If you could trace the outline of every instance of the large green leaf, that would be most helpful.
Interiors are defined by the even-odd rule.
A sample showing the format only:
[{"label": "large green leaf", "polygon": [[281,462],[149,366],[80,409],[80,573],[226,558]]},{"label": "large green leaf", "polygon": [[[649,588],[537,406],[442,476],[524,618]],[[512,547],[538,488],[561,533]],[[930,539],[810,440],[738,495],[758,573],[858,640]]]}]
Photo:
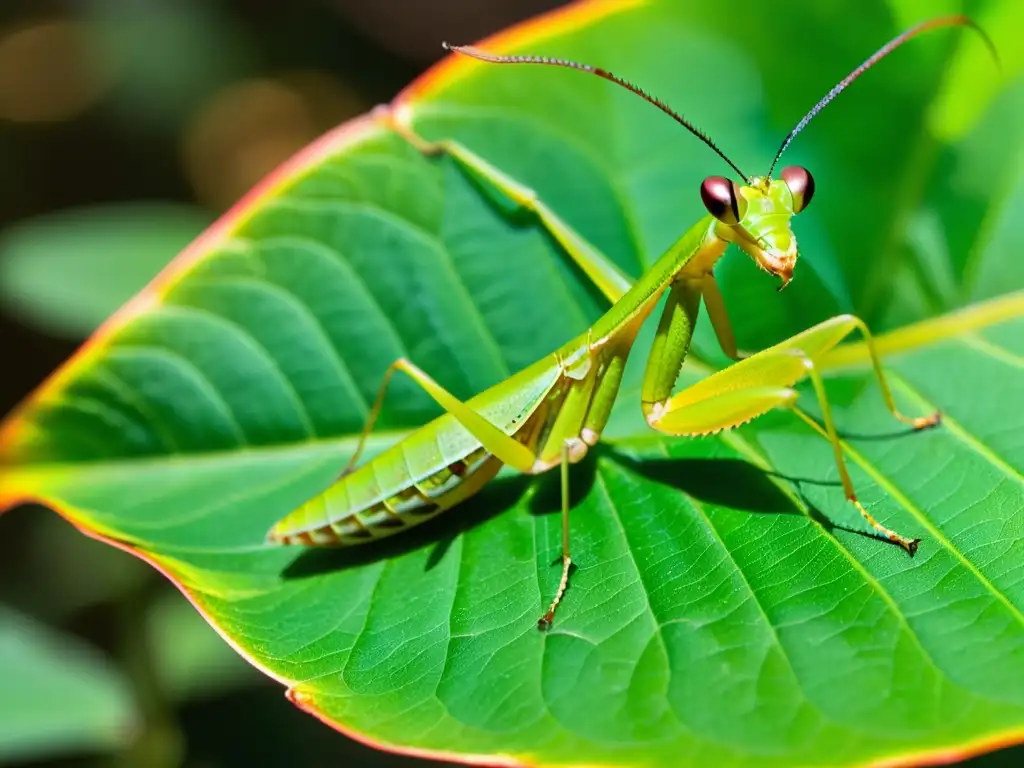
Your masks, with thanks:
[{"label": "large green leaf", "polygon": [[[941,78],[946,54],[962,72],[979,40],[949,31],[913,42],[817,117],[786,159],[810,166],[819,184],[814,204],[795,223],[804,250],[793,285],[782,293],[738,254],[723,262],[725,291],[744,346],[755,348],[843,309],[860,311],[877,324],[920,322],[885,339],[897,400],[910,413],[942,408],[943,427],[909,436],[886,413],[859,346],[835,355],[828,384],[860,498],[881,521],[924,540],[915,560],[873,538],[842,495],[828,444],[791,414],[777,412],[722,438],[668,441],[641,423],[635,382],[651,332],[643,333],[605,443],[573,471],[575,575],[553,631],[542,635],[533,623],[558,583],[558,479],[504,476],[456,511],[379,547],[324,552],[267,546],[262,537],[275,520],[329,483],[350,453],[386,365],[406,354],[463,398],[497,382],[585,328],[606,306],[544,232],[444,157],[423,157],[381,121],[357,120],[309,149],[192,246],[157,284],[138,296],[4,425],[0,500],[43,500],[84,530],[144,557],[177,582],[221,634],[252,662],[287,686],[292,700],[340,729],[395,749],[532,763],[854,765],[900,756],[957,755],[1019,737],[1024,730],[1023,446],[1019,398],[1024,341],[1019,194],[1022,172],[1019,60],[1007,56],[999,87]],[[595,78],[556,69],[476,66],[450,59],[400,98],[391,112],[428,137],[453,135],[544,196],[563,217],[635,275],[700,215],[699,179],[723,170],[720,161],[657,111]],[[840,15],[830,4],[759,4],[729,16],[705,3],[594,3],[574,7],[503,37],[494,46],[584,59],[610,68],[681,106],[751,171],[768,159],[787,130],[831,83],[926,9],[908,0]],[[371,454],[438,412],[428,397],[396,379]],[[1004,48],[1015,46],[1021,6],[1010,0],[970,5]],[[697,351],[713,362],[714,344],[702,319]],[[990,169],[983,189],[969,170],[979,162]],[[682,384],[707,371],[691,362]]]}]

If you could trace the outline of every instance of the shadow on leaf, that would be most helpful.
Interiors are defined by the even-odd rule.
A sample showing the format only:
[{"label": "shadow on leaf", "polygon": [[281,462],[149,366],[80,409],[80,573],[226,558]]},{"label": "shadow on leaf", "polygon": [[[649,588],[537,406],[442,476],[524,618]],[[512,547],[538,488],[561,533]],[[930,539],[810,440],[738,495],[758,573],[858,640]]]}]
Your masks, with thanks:
[{"label": "shadow on leaf", "polygon": [[[868,530],[842,526],[831,521],[800,492],[801,485],[841,487],[838,481],[793,477],[762,469],[740,458],[705,458],[635,457],[602,443],[590,451],[582,461],[570,467],[570,510],[578,507],[591,491],[596,480],[599,458],[606,457],[634,473],[662,485],[674,488],[702,503],[764,514],[807,514],[829,532],[839,530],[890,543]],[[560,514],[561,508],[561,470],[557,467],[538,476],[518,476],[495,479],[478,494],[450,510],[406,531],[361,546],[306,548],[281,572],[284,579],[301,579],[362,566],[403,555],[433,545],[424,568],[429,571],[440,563],[458,536],[479,526],[516,505],[534,482],[535,491],[527,504],[532,515]],[[794,484],[806,508],[802,511],[772,478]]]},{"label": "shadow on leaf", "polygon": [[[806,515],[819,524],[826,533],[833,535],[837,530],[850,533],[899,548],[897,544],[867,528],[856,528],[838,524],[831,520],[802,493],[801,486],[810,485],[836,488],[841,495],[842,484],[837,480],[823,480],[790,476],[770,470],[764,470],[742,459],[720,458],[673,458],[637,459],[609,448],[617,462],[638,474],[661,484],[673,487],[700,502],[737,509],[753,513]],[[805,509],[801,509],[772,478],[793,484]]]},{"label": "shadow on leaf", "polygon": [[[941,427],[941,421],[933,425],[921,428],[917,428],[894,421],[894,428],[889,431],[869,433],[853,431],[837,426],[837,434],[841,441],[878,442],[909,438],[920,433]],[[825,424],[819,413],[811,413],[804,409],[805,413],[823,430],[825,430]]]},{"label": "shadow on leaf", "polygon": [[759,513],[802,514],[793,502],[771,479],[771,474],[742,459],[722,458],[652,458],[638,459],[610,448],[609,452],[616,462],[638,474],[661,484],[675,488],[701,502]]}]

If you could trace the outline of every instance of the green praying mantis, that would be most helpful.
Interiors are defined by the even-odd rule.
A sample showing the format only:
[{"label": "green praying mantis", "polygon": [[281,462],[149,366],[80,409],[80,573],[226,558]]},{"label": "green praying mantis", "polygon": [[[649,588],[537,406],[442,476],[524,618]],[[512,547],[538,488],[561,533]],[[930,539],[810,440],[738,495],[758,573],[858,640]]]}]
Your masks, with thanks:
[{"label": "green praying mantis", "polygon": [[[626,88],[669,115],[717,153],[739,176],[741,183],[719,176],[706,177],[699,190],[708,213],[683,235],[635,282],[557,216],[536,194],[454,141],[427,142],[396,122],[394,127],[425,154],[446,153],[534,214],[612,305],[593,326],[544,358],[463,403],[407,358],[398,359],[386,370],[356,449],[338,480],[275,524],[267,536],[271,542],[308,545],[354,545],[396,534],[433,517],[474,495],[506,465],[531,476],[561,467],[562,575],[550,605],[537,624],[542,630],[550,627],[568,585],[571,568],[569,470],[599,441],[619,389],[627,359],[640,329],[667,291],[667,299],[647,361],[641,391],[641,408],[649,426],[669,436],[700,436],[737,427],[775,408],[792,406],[797,398],[796,383],[809,377],[820,405],[824,429],[799,410],[794,410],[830,442],[846,496],[873,529],[914,556],[919,542],[878,523],[858,500],[848,472],[816,361],[856,329],[863,335],[885,404],[895,418],[917,430],[939,424],[940,413],[908,418],[897,409],[867,325],[853,314],[837,315],[756,354],[740,355],[713,269],[732,242],[785,286],[792,278],[799,251],[790,220],[808,207],[815,193],[814,179],[807,169],[792,165],[771,176],[780,158],[795,137],[819,111],[876,62],[919,33],[942,26],[967,25],[979,32],[994,55],[993,43],[971,19],[959,14],[926,21],[893,38],[830,90],[787,135],[765,176],[746,176],[706,135],[655,97],[604,69],[552,57],[495,55],[470,47],[443,45],[446,49],[491,63],[562,66],[592,74]],[[446,411],[361,466],[358,462],[382,406],[390,379],[397,370],[409,376]],[[736,362],[676,394],[672,392],[691,342],[702,298],[722,351]]]}]

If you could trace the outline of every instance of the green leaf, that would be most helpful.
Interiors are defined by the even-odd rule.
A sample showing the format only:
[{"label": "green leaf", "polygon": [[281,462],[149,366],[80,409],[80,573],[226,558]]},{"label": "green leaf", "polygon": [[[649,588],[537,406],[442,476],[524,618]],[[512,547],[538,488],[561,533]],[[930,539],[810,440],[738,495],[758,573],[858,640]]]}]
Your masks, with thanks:
[{"label": "green leaf", "polygon": [[101,655],[69,637],[58,634],[7,608],[0,606],[0,714],[0,760],[41,759],[88,751],[117,749],[127,744],[137,723],[134,705],[128,687],[115,668]]},{"label": "green leaf", "polygon": [[182,249],[211,223],[208,215],[190,206],[156,203],[130,203],[83,208],[40,217],[7,229],[0,240],[0,300],[11,312],[50,332],[78,339],[87,336],[116,309],[146,285]]},{"label": "green leaf", "polygon": [[[730,434],[698,440],[664,440],[643,425],[636,386],[653,330],[641,334],[605,441],[572,471],[575,574],[553,630],[542,635],[534,624],[557,586],[560,536],[558,473],[530,479],[508,472],[453,512],[380,546],[324,552],[270,546],[263,539],[271,523],[331,483],[351,453],[386,366],[405,354],[461,398],[497,383],[584,330],[608,306],[541,228],[447,158],[423,156],[385,122],[369,117],[340,128],[291,163],[182,254],[173,271],[141,294],[8,421],[0,435],[0,500],[46,502],[83,529],[138,554],[173,579],[234,648],[289,689],[291,700],[343,731],[394,749],[541,764],[858,765],[893,758],[944,758],[983,750],[1024,734],[1023,414],[1015,407],[1024,354],[1024,272],[1005,250],[1019,243],[1013,207],[1022,169],[1012,106],[1023,81],[1012,65],[987,101],[940,77],[949,50],[954,64],[981,42],[948,29],[915,41],[865,77],[811,123],[785,160],[811,167],[818,184],[814,204],[794,223],[803,248],[796,279],[783,293],[738,253],[723,260],[724,292],[743,347],[756,349],[842,310],[858,311],[877,327],[907,325],[880,340],[899,407],[913,414],[942,409],[941,428],[909,435],[887,414],[860,345],[833,354],[827,385],[858,495],[879,521],[924,540],[915,560],[874,538],[842,494],[829,444],[791,413],[774,413]],[[637,274],[701,214],[699,179],[724,170],[720,161],[664,115],[599,79],[563,69],[477,65],[451,59],[400,97],[389,113],[428,138],[454,136],[539,194],[564,218],[631,274]],[[835,81],[926,10],[909,1],[839,13],[831,4],[761,4],[738,16],[706,3],[590,3],[545,18],[487,46],[588,60],[641,84],[696,119],[746,169],[765,169],[782,136]],[[396,378],[367,453],[371,455],[439,412],[428,396]],[[971,104],[959,128],[930,129],[936,97]],[[993,185],[962,187],[964,167],[994,168]],[[696,350],[706,362],[720,359],[704,317]],[[966,215],[945,216],[944,195],[965,193]],[[1011,25],[990,29],[1001,47],[1015,44]],[[1008,0],[980,8],[1009,15],[1020,5]],[[691,359],[680,387],[708,370]],[[810,388],[803,387],[805,411],[821,413]]]}]

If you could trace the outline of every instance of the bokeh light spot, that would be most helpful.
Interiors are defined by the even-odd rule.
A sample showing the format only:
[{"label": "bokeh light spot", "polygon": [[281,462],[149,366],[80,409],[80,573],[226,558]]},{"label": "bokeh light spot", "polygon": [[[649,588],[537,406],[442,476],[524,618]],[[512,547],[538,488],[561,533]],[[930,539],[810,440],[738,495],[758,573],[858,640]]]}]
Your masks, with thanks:
[{"label": "bokeh light spot", "polygon": [[93,104],[108,87],[110,79],[99,59],[92,52],[80,25],[64,20],[55,20],[12,29],[0,35],[0,118],[16,122],[53,122],[67,120],[79,114]]},{"label": "bokeh light spot", "polygon": [[271,171],[335,124],[362,111],[366,106],[346,87],[323,73],[301,72],[280,77],[244,80],[220,91],[197,113],[186,132],[183,141],[183,154],[187,172],[198,198],[204,203],[218,209],[226,209]]}]

